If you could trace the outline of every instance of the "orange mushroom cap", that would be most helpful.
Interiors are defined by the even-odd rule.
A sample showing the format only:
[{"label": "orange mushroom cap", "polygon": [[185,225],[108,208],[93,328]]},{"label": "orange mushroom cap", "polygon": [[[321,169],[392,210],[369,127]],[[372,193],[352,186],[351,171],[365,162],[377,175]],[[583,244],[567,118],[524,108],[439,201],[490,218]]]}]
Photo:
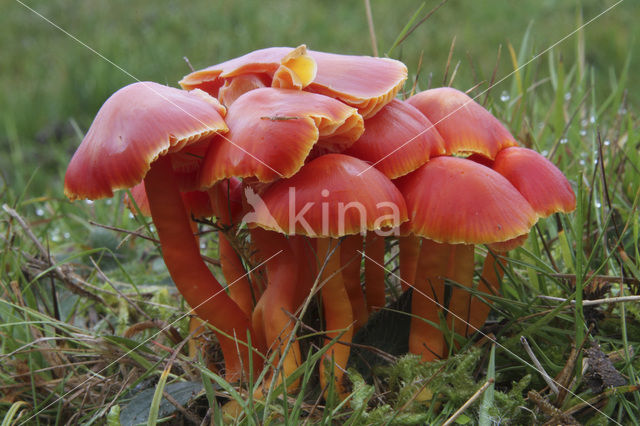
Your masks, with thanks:
[{"label": "orange mushroom cap", "polygon": [[402,62],[390,59],[366,56],[343,55],[314,51],[310,51],[311,57],[316,61],[318,69],[316,77],[309,85],[306,90],[337,98],[351,106],[358,108],[359,113],[366,119],[375,115],[380,109],[394,98],[407,79],[407,68]]},{"label": "orange mushroom cap", "polygon": [[447,152],[451,154],[466,154],[477,153],[489,158],[493,159],[499,151],[509,146],[514,146],[518,144],[511,134],[493,115],[467,95],[459,90],[448,87],[443,87],[423,91],[409,98],[407,102],[422,112],[434,125],[445,141]]},{"label": "orange mushroom cap", "polygon": [[406,206],[403,197],[391,181],[379,171],[360,160],[343,154],[326,154],[308,163],[293,177],[277,181],[267,187],[261,195],[262,203],[254,203],[253,223],[263,228],[290,234],[299,234],[314,237],[335,237],[395,226],[407,220]]},{"label": "orange mushroom cap", "polygon": [[290,177],[298,171],[316,142],[322,146],[340,150],[350,146],[364,131],[363,120],[356,110],[334,99],[317,94],[286,89],[260,88],[243,94],[230,106],[226,119],[230,132],[212,143],[204,161],[200,183],[201,187],[209,187],[219,180],[233,176],[242,177],[255,177],[264,183],[283,177]]},{"label": "orange mushroom cap", "polygon": [[92,199],[111,197],[116,189],[128,188],[140,183],[150,168],[150,164],[160,156],[174,154],[203,139],[228,129],[223,119],[225,108],[214,98],[201,91],[188,92],[151,82],[138,82],[124,87],[113,94],[100,109],[84,139],[72,158],[65,176],[65,195],[72,200],[85,198]]},{"label": "orange mushroom cap", "polygon": [[500,151],[496,157],[492,168],[510,181],[531,205],[538,215],[546,217],[556,212],[568,213],[574,210],[576,206],[576,198],[570,184],[562,172],[552,163],[542,155],[530,149],[519,147],[511,147]]},{"label": "orange mushroom cap", "polygon": [[441,155],[445,154],[444,141],[440,135],[429,120],[414,107],[405,102],[395,99],[386,105],[373,117],[365,120],[365,133],[349,148],[344,153],[371,163],[375,167],[391,179],[408,174],[428,161],[431,156]]},{"label": "orange mushroom cap", "polygon": [[[248,73],[264,75],[273,81],[269,84],[275,87],[304,89],[338,99],[351,106],[356,107],[365,119],[372,116],[395,97],[407,78],[407,68],[402,62],[386,58],[379,58],[364,56],[344,55],[306,50],[302,55],[299,48],[295,49],[288,47],[273,47],[255,51],[240,57],[189,74],[180,81],[180,85],[187,90],[199,88],[217,97],[221,88],[226,81]],[[301,84],[296,84],[292,81],[300,78]],[[313,67],[309,61],[309,56],[313,61]]]},{"label": "orange mushroom cap", "polygon": [[316,63],[308,54],[306,46],[302,45],[297,48],[283,47],[273,47],[254,51],[242,56],[191,73],[183,78],[179,83],[185,90],[201,89],[214,96],[218,97],[223,84],[228,87],[232,78],[249,74],[256,76],[267,85],[282,88],[303,89],[316,77]]},{"label": "orange mushroom cap", "polygon": [[396,183],[406,200],[410,221],[403,226],[411,232],[441,243],[458,244],[480,244],[506,241],[528,233],[529,229],[536,223],[538,217],[530,205],[508,180],[493,170],[469,160],[455,157],[436,157],[412,173],[397,180]]}]

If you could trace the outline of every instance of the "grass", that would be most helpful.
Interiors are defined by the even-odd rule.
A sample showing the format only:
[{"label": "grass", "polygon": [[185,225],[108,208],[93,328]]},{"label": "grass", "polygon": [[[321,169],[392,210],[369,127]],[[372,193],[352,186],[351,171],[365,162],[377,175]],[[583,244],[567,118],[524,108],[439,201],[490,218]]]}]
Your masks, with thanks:
[{"label": "grass", "polygon": [[[640,295],[640,217],[638,210],[640,179],[640,128],[636,111],[638,82],[630,77],[639,62],[629,41],[639,31],[630,23],[640,7],[629,0],[522,69],[518,67],[606,7],[598,2],[522,2],[515,6],[502,2],[494,7],[450,0],[391,53],[406,61],[419,89],[447,82],[465,90],[481,83],[473,92],[522,142],[549,157],[569,178],[580,200],[576,212],[540,221],[524,247],[512,253],[502,285],[502,296],[493,297],[494,313],[482,331],[496,341],[469,339],[451,360],[421,365],[410,356],[376,370],[372,380],[361,371],[350,372],[354,392],[345,404],[333,396],[322,401],[316,371],[321,353],[313,348],[317,334],[302,327],[298,337],[311,355],[297,373],[302,377],[302,390],[283,399],[283,389],[273,389],[266,404],[246,397],[263,377],[242,387],[230,385],[211,369],[218,359],[193,359],[180,343],[189,333],[186,308],[175,292],[155,245],[136,236],[105,229],[91,223],[108,225],[147,235],[149,230],[122,207],[122,193],[111,200],[70,204],[62,198],[61,181],[66,164],[103,99],[131,79],[14,2],[0,20],[7,42],[0,53],[3,65],[0,102],[4,129],[0,165],[3,172],[0,253],[0,417],[5,424],[117,423],[117,419],[196,422],[228,420],[242,424],[275,423],[418,424],[446,422],[483,385],[495,380],[456,422],[526,424],[571,416],[587,424],[640,424],[639,382],[640,312],[638,301],[588,305],[590,299]],[[137,77],[172,84],[188,71],[183,55],[197,68],[264,46],[306,42],[311,48],[359,54],[371,53],[363,4],[356,2],[270,2],[216,3],[196,1],[187,9],[174,2],[109,2],[52,1],[28,3]],[[387,52],[420,4],[401,1],[372,3],[378,48]],[[612,390],[589,386],[593,373],[582,372],[583,351],[597,341],[627,383]],[[520,340],[524,336],[544,371],[570,391],[554,396]],[[218,244],[214,238],[203,238],[206,254],[215,258]],[[484,95],[495,67],[497,79],[511,75]],[[398,324],[387,320],[385,332],[394,332]],[[438,3],[428,2],[419,15],[423,16]],[[173,398],[175,405],[160,397],[163,390]],[[454,34],[456,39],[450,63],[447,59]],[[171,323],[170,333],[157,333]],[[421,69],[417,61],[424,50]]]}]

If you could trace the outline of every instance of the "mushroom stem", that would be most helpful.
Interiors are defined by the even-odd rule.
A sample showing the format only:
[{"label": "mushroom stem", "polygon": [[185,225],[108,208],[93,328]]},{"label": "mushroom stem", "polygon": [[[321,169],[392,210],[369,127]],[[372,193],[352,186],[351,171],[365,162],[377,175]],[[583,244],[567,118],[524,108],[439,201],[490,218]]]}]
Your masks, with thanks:
[{"label": "mushroom stem", "polygon": [[[290,376],[300,364],[302,359],[298,342],[294,339],[285,355],[284,351],[289,347],[289,339],[294,332],[295,324],[291,317],[296,312],[298,307],[296,289],[298,282],[299,270],[299,260],[293,252],[288,240],[284,235],[274,232],[256,228],[251,231],[253,243],[261,258],[273,258],[265,265],[268,285],[259,302],[260,308],[254,315],[252,323],[262,322],[267,347],[269,351],[277,351],[281,357],[284,353],[282,367],[285,378]],[[297,388],[300,380],[296,381],[289,385],[289,390]],[[275,373],[276,384],[281,382],[282,376],[279,372]],[[265,383],[271,384],[273,378]]]},{"label": "mushroom stem", "polygon": [[[332,248],[339,242],[330,238],[318,238],[317,243],[317,258],[320,265],[326,260],[327,262],[319,281],[324,283],[321,292],[325,323],[325,338],[327,343],[341,334],[345,330],[339,341],[351,343],[353,335],[353,312],[342,276],[340,257],[340,247],[336,246],[331,254]],[[342,380],[350,353],[350,346],[338,343],[325,352],[323,361],[320,365],[320,381],[323,389],[327,388],[328,373],[326,369],[330,362],[333,362],[333,369],[334,383],[339,395],[344,396],[345,392]]]},{"label": "mushroom stem", "polygon": [[[222,272],[228,286],[233,283],[232,287],[226,287],[229,295],[250,318],[256,299],[259,295],[250,281],[239,254],[233,246],[231,242],[223,232],[218,231],[218,244],[221,267]],[[237,223],[237,219],[234,215],[234,207],[232,204],[233,193],[236,189],[229,178],[217,183],[207,191],[209,198],[210,204],[219,224],[224,227],[232,227]]]},{"label": "mushroom stem", "polygon": [[472,287],[473,283],[474,265],[474,256],[475,246],[470,244],[455,244],[449,249],[454,257],[452,261],[453,269],[452,274],[447,276],[449,280],[465,287],[465,289],[455,285],[451,285],[451,296],[446,317],[449,325],[453,322],[454,338],[458,336],[466,337],[473,333],[475,329],[469,326],[470,318],[472,314],[471,307],[471,303],[474,298],[471,292],[467,289]]},{"label": "mushroom stem", "polygon": [[377,235],[373,232],[368,232],[366,236],[365,251],[365,284],[367,305],[369,313],[382,308],[386,305],[385,289],[385,269],[379,265],[384,265],[385,243],[385,237]]},{"label": "mushroom stem", "polygon": [[402,290],[405,291],[415,282],[416,271],[420,254],[420,238],[414,234],[410,234],[406,236],[401,236],[398,238],[399,252],[399,264]]},{"label": "mushroom stem", "polygon": [[[196,241],[192,234],[190,222],[177,185],[170,159],[164,155],[153,163],[144,180],[153,221],[157,230],[165,263],[176,286],[187,302],[199,317],[233,338],[226,337],[221,333],[216,333],[226,362],[226,376],[229,381],[239,379],[242,373],[249,374],[249,352],[246,344],[247,334],[251,329],[249,318],[227,294],[203,261]],[[254,355],[253,360],[254,371],[257,372],[261,366],[260,357]]]},{"label": "mushroom stem", "polygon": [[[428,239],[423,239],[415,278],[414,291],[412,297],[412,312],[414,316],[411,321],[411,328],[409,346],[411,352],[422,356],[422,361],[429,361],[440,358],[445,357],[447,348],[445,337],[440,327],[440,315],[444,313],[442,306],[446,307],[445,284],[446,279],[470,286],[473,276],[473,246],[460,244],[441,244]],[[450,299],[449,310],[462,318],[466,318],[465,310],[470,306],[460,292],[468,293],[461,289],[452,289]],[[454,317],[454,330],[461,328],[461,322]]]},{"label": "mushroom stem", "polygon": [[250,283],[245,269],[239,256],[225,235],[221,231],[218,234],[218,243],[219,255],[222,273],[227,283],[227,288],[230,298],[237,303],[240,309],[250,318],[254,305],[254,297]]},{"label": "mushroom stem", "polygon": [[362,258],[361,251],[363,247],[363,237],[359,234],[345,236],[340,247],[343,280],[352,307],[354,322],[354,333],[368,321],[368,313],[363,290],[361,284],[361,260]]}]

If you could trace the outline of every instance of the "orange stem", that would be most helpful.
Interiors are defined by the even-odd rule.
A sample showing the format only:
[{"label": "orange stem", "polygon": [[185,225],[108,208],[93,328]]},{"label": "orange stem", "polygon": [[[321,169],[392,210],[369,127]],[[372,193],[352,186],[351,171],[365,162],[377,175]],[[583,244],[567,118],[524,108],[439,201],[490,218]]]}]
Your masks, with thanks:
[{"label": "orange stem", "polygon": [[227,289],[232,300],[234,300],[246,315],[250,317],[254,306],[254,296],[252,292],[252,288],[245,269],[240,258],[225,235],[219,231],[218,235],[219,243],[219,254],[222,273],[227,283]]},{"label": "orange stem", "polygon": [[[327,263],[322,273],[320,283],[324,283],[321,292],[325,320],[326,338],[326,343],[335,338],[346,328],[339,341],[351,343],[353,335],[353,312],[340,270],[341,266],[340,257],[340,247],[336,246],[337,242],[329,238],[318,238],[317,243],[317,258],[320,265],[328,258]],[[323,390],[327,385],[327,366],[333,364],[334,383],[340,396],[344,397],[346,393],[343,383],[343,378],[350,352],[350,346],[336,343],[325,353],[323,361],[320,365],[320,380]]]},{"label": "orange stem", "polygon": [[[269,259],[265,264],[268,285],[259,302],[261,309],[253,316],[253,323],[261,321],[263,325],[265,341],[269,350],[283,353],[294,330],[295,321],[289,315],[295,315],[298,307],[296,293],[298,273],[298,259],[293,252],[288,240],[284,235],[277,233],[260,229],[255,229],[251,231],[253,243],[258,252],[257,254],[263,261]],[[298,342],[294,338],[288,351],[285,355],[282,364],[283,372],[285,377],[290,376],[301,363],[301,354]],[[297,388],[299,384],[299,379],[289,386],[289,390]],[[276,377],[277,383],[281,382],[283,376],[279,373]],[[269,379],[266,383],[270,383]]]},{"label": "orange stem", "polygon": [[[415,287],[412,297],[412,313],[417,317],[412,319],[409,346],[411,353],[421,354],[423,362],[445,357],[447,353],[447,348],[445,336],[441,330],[440,317],[446,316],[443,307],[447,307],[445,299],[445,278],[469,286],[471,285],[473,276],[473,246],[442,244],[427,239],[423,239],[415,280]],[[451,292],[450,302],[448,307],[450,311],[463,318],[467,316],[464,310],[468,308],[468,303],[461,297],[460,292],[469,293],[454,288]],[[453,320],[454,327],[461,328],[460,320]],[[431,321],[435,326],[429,323],[423,320]],[[455,318],[451,314],[448,318]]]},{"label": "orange stem", "polygon": [[[152,217],[158,234],[165,263],[177,288],[199,317],[223,332],[236,338],[227,338],[221,333],[216,333],[226,362],[226,376],[229,381],[239,379],[242,373],[249,374],[249,352],[246,345],[247,333],[251,331],[251,324],[248,317],[227,294],[203,261],[197,243],[192,234],[190,221],[181,197],[169,158],[161,157],[152,164],[144,180]],[[253,363],[256,373],[261,367],[260,356],[253,356]]]},{"label": "orange stem", "polygon": [[386,291],[385,280],[384,258],[385,250],[385,240],[383,236],[379,236],[372,232],[366,234],[365,253],[365,284],[367,305],[369,313],[384,307],[386,304],[385,289]]},{"label": "orange stem", "polygon": [[366,323],[368,319],[368,312],[363,290],[361,284],[361,264],[363,245],[363,237],[359,234],[344,237],[340,247],[343,280],[353,310],[354,326],[354,332]]},{"label": "orange stem", "polygon": [[399,251],[399,265],[402,291],[406,291],[410,286],[414,284],[417,266],[420,255],[420,241],[421,239],[414,234],[398,237]]},{"label": "orange stem", "polygon": [[447,276],[449,280],[465,287],[461,288],[458,286],[451,285],[451,295],[448,308],[447,316],[447,323],[450,327],[453,321],[453,329],[457,336],[466,337],[476,331],[469,326],[469,322],[471,314],[471,305],[472,295],[467,288],[471,288],[473,284],[474,264],[474,254],[475,246],[463,244],[450,245],[450,251],[452,252],[451,269]]}]

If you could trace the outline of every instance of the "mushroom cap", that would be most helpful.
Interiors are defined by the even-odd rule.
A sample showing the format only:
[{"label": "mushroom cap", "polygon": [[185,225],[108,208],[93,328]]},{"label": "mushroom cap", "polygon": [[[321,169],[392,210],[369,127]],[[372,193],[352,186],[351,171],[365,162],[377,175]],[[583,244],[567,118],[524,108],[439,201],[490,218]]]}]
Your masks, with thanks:
[{"label": "mushroom cap", "polygon": [[314,51],[309,51],[312,58],[316,61],[318,69],[316,77],[309,85],[306,90],[337,98],[351,106],[358,108],[359,113],[366,119],[375,115],[380,109],[394,98],[407,79],[407,68],[402,62],[386,58],[364,56],[344,55]]},{"label": "mushroom cap", "polygon": [[441,243],[458,244],[477,244],[503,242],[528,233],[530,228],[536,223],[538,217],[527,201],[506,178],[491,169],[469,160],[455,157],[436,157],[412,173],[397,180],[396,184],[405,198],[410,221],[402,227],[405,230]]},{"label": "mushroom cap", "polygon": [[405,101],[422,112],[434,125],[445,141],[448,154],[468,154],[477,153],[489,158],[493,159],[499,151],[509,146],[514,146],[518,144],[508,130],[493,115],[467,95],[459,90],[448,87],[427,90],[416,94]]},{"label": "mushroom cap", "polygon": [[544,156],[530,149],[519,147],[511,147],[500,151],[496,157],[492,168],[510,181],[518,190],[541,217],[546,217],[557,212],[569,213],[576,208],[576,198],[570,184],[562,172]]},{"label": "mushroom cap", "polygon": [[[240,57],[189,74],[180,81],[180,85],[187,90],[199,88],[217,97],[225,81],[241,75],[249,73],[266,75],[272,80],[270,84],[274,87],[303,89],[338,99],[351,106],[356,107],[365,119],[372,116],[395,97],[407,78],[407,68],[402,62],[390,59],[365,56],[344,55],[307,50],[308,56],[301,55],[297,50],[289,47],[272,47],[255,51]],[[296,78],[300,78],[301,84],[292,84]],[[314,61],[312,66],[309,57]]]},{"label": "mushroom cap", "polygon": [[296,174],[290,178],[277,181],[266,188],[260,195],[262,202],[258,203],[252,202],[254,209],[252,221],[257,226],[291,235],[298,234],[314,237],[335,237],[395,226],[407,220],[406,205],[401,194],[392,182],[383,174],[360,160],[343,154],[326,154],[308,163]]},{"label": "mushroom cap", "polygon": [[210,146],[202,166],[200,183],[201,187],[209,187],[219,180],[233,176],[242,177],[256,177],[259,181],[268,182],[283,177],[290,177],[298,171],[316,142],[323,146],[341,150],[351,145],[364,131],[363,121],[356,109],[348,106],[337,100],[318,94],[288,89],[260,88],[243,94],[229,108],[226,121],[230,131],[226,136],[217,138]]},{"label": "mushroom cap", "polygon": [[142,181],[152,162],[160,156],[174,154],[203,139],[228,130],[223,118],[226,109],[214,98],[201,91],[188,92],[151,82],[137,82],[120,89],[109,98],[100,109],[82,142],[70,162],[65,177],[65,195],[72,200],[85,198],[92,199],[111,197],[114,190],[132,187]]},{"label": "mushroom cap", "polygon": [[389,178],[394,179],[407,174],[416,169],[428,161],[431,156],[441,155],[445,153],[444,141],[430,121],[414,107],[405,102],[395,99],[386,105],[373,117],[365,120],[365,130],[362,136],[349,148],[343,153],[370,163]]},{"label": "mushroom cap", "polygon": [[308,54],[306,46],[302,45],[297,48],[285,47],[274,47],[257,50],[236,58],[193,72],[184,77],[179,83],[185,90],[192,90],[198,88],[205,91],[213,96],[218,97],[219,90],[232,78],[247,74],[258,75],[260,79],[268,80],[267,85],[273,85],[273,87],[303,89],[316,77],[316,63]]},{"label": "mushroom cap", "polygon": [[238,76],[234,78],[225,80],[224,85],[219,89],[218,98],[222,104],[228,107],[240,96],[248,91],[263,87],[269,87],[269,83],[264,75],[251,73]]}]

